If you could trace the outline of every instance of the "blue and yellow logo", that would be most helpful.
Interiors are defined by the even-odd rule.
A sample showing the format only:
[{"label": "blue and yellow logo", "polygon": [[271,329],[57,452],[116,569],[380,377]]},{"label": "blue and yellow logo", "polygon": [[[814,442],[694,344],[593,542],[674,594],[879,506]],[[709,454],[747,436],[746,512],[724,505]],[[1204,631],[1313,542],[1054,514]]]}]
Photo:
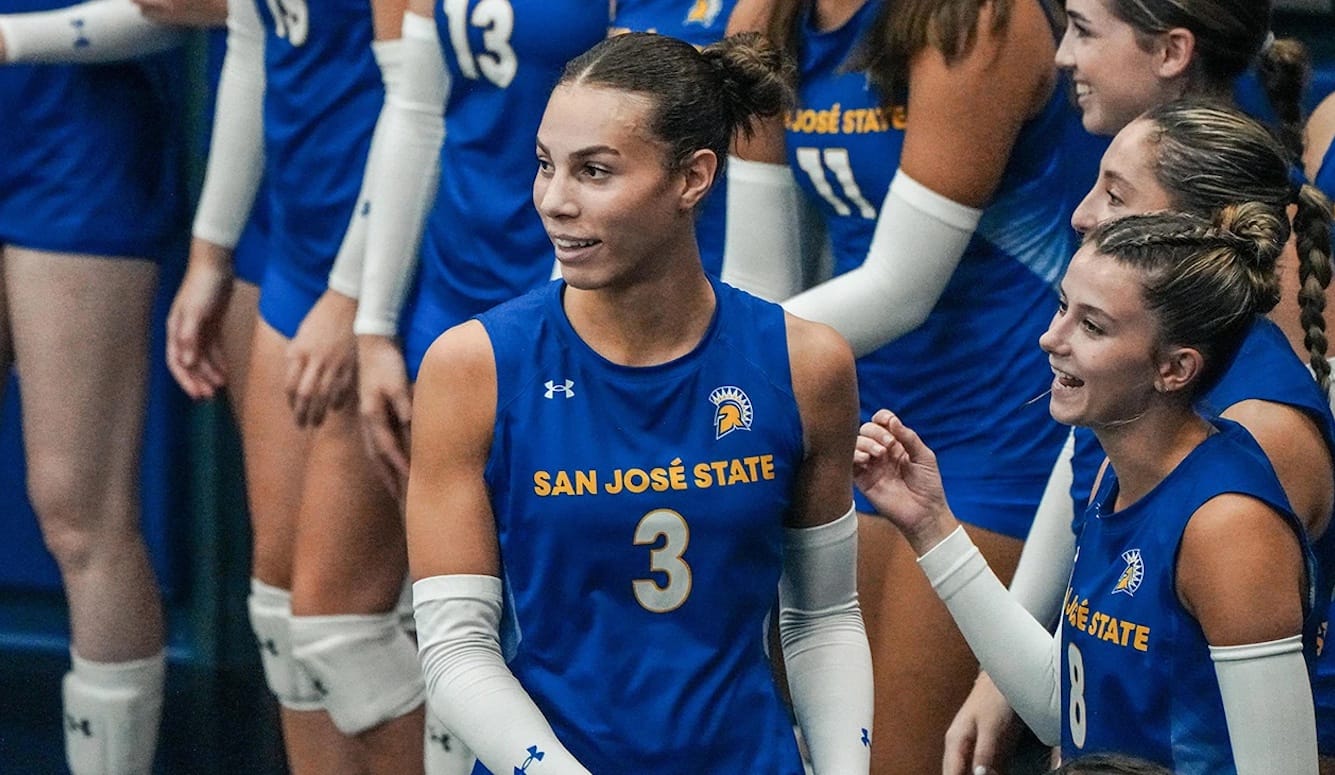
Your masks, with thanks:
[{"label": "blue and yellow logo", "polygon": [[740,388],[733,386],[720,386],[710,393],[709,400],[715,407],[714,425],[716,432],[716,439],[720,439],[736,430],[751,430],[753,411],[750,399]]},{"label": "blue and yellow logo", "polygon": [[693,24],[707,27],[711,27],[714,23],[722,8],[722,0],[694,0],[683,24]]},{"label": "blue and yellow logo", "polygon": [[1144,577],[1144,566],[1140,549],[1132,549],[1122,553],[1121,557],[1128,565],[1121,575],[1113,590],[1113,594],[1121,592],[1133,597]]}]

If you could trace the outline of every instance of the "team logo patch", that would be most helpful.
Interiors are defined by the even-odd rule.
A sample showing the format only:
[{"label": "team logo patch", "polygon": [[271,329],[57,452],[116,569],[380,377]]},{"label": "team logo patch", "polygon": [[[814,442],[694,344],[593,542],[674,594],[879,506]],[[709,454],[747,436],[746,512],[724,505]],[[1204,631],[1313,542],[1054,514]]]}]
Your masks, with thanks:
[{"label": "team logo patch", "polygon": [[567,399],[573,398],[575,394],[573,380],[566,379],[561,383],[551,380],[546,381],[544,385],[545,387],[544,397],[547,399],[553,399],[555,394],[560,393]]},{"label": "team logo patch", "polygon": [[708,27],[713,25],[722,8],[722,0],[693,0],[685,20],[685,24],[693,24]]},{"label": "team logo patch", "polygon": [[1113,590],[1113,595],[1120,592],[1133,596],[1141,584],[1144,574],[1144,566],[1140,549],[1131,549],[1120,555],[1128,565],[1120,577]]},{"label": "team logo patch", "polygon": [[720,386],[710,393],[709,400],[715,407],[714,425],[717,440],[736,430],[751,430],[753,411],[750,399],[740,388],[733,386]]}]

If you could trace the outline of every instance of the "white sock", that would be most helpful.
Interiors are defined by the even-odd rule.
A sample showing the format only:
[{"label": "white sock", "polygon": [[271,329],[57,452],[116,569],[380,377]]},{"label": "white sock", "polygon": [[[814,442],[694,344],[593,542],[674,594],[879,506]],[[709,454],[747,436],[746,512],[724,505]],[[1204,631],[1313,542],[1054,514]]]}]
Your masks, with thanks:
[{"label": "white sock", "polygon": [[162,706],[166,656],[162,653],[129,662],[103,663],[88,661],[71,652],[73,666],[63,679],[64,721],[67,763],[73,775],[150,775],[156,746]]}]

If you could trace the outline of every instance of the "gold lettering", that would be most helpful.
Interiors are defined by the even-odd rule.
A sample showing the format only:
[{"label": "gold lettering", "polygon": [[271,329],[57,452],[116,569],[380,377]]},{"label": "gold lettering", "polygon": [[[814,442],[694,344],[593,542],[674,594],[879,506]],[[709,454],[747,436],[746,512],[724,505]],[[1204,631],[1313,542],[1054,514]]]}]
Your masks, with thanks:
[{"label": "gold lettering", "polygon": [[550,474],[545,471],[536,471],[533,476],[534,488],[534,494],[541,497],[549,495],[551,491],[550,482]]}]

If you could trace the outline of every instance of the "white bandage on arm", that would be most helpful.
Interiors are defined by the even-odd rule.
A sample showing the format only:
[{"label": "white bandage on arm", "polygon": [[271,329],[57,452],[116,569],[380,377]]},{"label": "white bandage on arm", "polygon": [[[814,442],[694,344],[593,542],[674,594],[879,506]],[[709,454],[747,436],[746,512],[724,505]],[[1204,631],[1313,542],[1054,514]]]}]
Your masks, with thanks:
[{"label": "white bandage on arm", "polygon": [[559,742],[545,718],[507,666],[500,650],[498,633],[502,609],[502,585],[497,577],[476,575],[447,575],[425,578],[413,584],[414,608],[419,644],[419,656],[425,678],[428,704],[431,711],[473,751],[480,761],[492,772],[511,772],[522,766],[530,746],[536,746],[545,754],[536,772],[551,775],[588,775],[588,771]]},{"label": "white bandage on arm", "polygon": [[228,0],[226,51],[218,84],[211,141],[205,175],[192,229],[193,236],[225,248],[234,248],[242,233],[254,204],[264,167],[263,106],[266,81],[264,69],[264,32],[254,0]]},{"label": "white bandage on arm", "polygon": [[0,15],[0,36],[4,39],[6,63],[99,63],[116,61],[157,53],[183,43],[187,32],[181,28],[148,20],[131,0],[91,0],[83,3],[47,11]]},{"label": "white bandage on arm", "polygon": [[1045,745],[1056,745],[1060,737],[1061,719],[1059,665],[1060,628],[1056,638],[1032,617],[1001,584],[963,528],[959,528],[917,560],[933,587],[944,602],[979,662],[1012,706]]},{"label": "white bandage on arm", "polygon": [[1303,653],[1301,636],[1296,636],[1263,643],[1224,647],[1210,646],[1210,652],[1220,687],[1231,745],[1238,775],[1257,775],[1279,773],[1313,773],[1317,771],[1317,748],[1313,697]]},{"label": "white bandage on arm", "polygon": [[858,268],[834,278],[785,302],[783,306],[795,315],[832,326],[849,341],[857,357],[867,354],[923,324],[953,275],[983,211],[954,202],[913,180],[901,170],[896,173],[879,213],[875,231],[865,262]]},{"label": "white bandage on arm", "polygon": [[730,156],[726,165],[727,186],[726,195],[725,244],[721,278],[724,282],[771,301],[783,301],[803,289],[803,196],[788,165],[758,162]]},{"label": "white bandage on arm", "polygon": [[819,527],[785,530],[784,569],[780,585],[779,628],[787,677],[795,712],[816,773],[866,773],[870,763],[869,731],[872,727],[873,703],[871,656],[857,595],[857,516],[851,507],[845,516]]},{"label": "white bandage on arm", "polygon": [[443,114],[450,83],[434,21],[410,12],[404,15],[403,28],[404,75],[400,85],[387,94],[377,129],[382,133],[386,151],[377,157],[368,190],[372,202],[367,227],[367,246],[354,331],[358,334],[396,335],[401,310],[417,266],[421,235],[438,186],[440,153],[445,131]]},{"label": "white bandage on arm", "polygon": [[1074,560],[1075,537],[1071,530],[1074,503],[1070,494],[1073,478],[1074,433],[1071,431],[1055,463],[1024,545],[1020,559],[1010,585],[1011,594],[1037,621],[1051,627],[1057,616]]},{"label": "white bandage on arm", "polygon": [[384,90],[381,112],[374,128],[363,168],[362,183],[342,241],[327,279],[328,288],[354,299],[359,297],[367,243],[370,203],[370,190],[379,160],[388,152],[385,137],[385,107],[392,93],[401,88],[405,77],[402,39],[374,40],[370,46],[380,71]]}]

